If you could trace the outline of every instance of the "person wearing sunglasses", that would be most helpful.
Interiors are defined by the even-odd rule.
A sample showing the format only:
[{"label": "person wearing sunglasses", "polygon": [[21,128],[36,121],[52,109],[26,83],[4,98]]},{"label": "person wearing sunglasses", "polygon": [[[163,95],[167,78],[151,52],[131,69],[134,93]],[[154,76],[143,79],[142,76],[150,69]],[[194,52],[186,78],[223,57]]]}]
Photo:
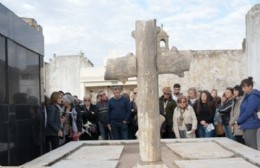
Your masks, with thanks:
[{"label": "person wearing sunglasses", "polygon": [[108,97],[104,91],[102,89],[98,94],[100,102],[99,100],[96,105],[97,107],[97,117],[98,127],[100,134],[102,140],[105,140],[112,139],[112,135],[110,130],[108,126]]},{"label": "person wearing sunglasses", "polygon": [[173,115],[174,109],[175,109],[177,105],[175,101],[172,98],[172,92],[170,87],[164,87],[162,91],[163,93],[163,94],[159,99],[159,107],[160,113],[163,117],[164,115],[165,120],[162,125],[161,128],[161,137],[164,138],[174,138],[175,136],[173,130],[172,132],[173,120]]},{"label": "person wearing sunglasses", "polygon": [[81,140],[98,140],[97,120],[97,109],[96,105],[92,104],[91,100],[91,96],[89,95],[88,95],[84,97],[83,100],[84,103],[82,107],[82,111],[83,127],[85,131],[84,132],[81,136]]},{"label": "person wearing sunglasses", "polygon": [[179,96],[177,100],[178,105],[175,109],[173,119],[173,130],[175,134],[176,138],[195,138],[195,131],[197,128],[197,119],[195,113],[193,109],[188,103],[188,98],[185,96]]}]

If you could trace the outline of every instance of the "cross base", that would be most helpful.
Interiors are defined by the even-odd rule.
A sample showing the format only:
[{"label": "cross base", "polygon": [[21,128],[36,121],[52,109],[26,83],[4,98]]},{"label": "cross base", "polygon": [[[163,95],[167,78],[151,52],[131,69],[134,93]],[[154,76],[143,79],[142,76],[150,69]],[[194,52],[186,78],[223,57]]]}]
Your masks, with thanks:
[{"label": "cross base", "polygon": [[165,163],[161,161],[157,162],[144,162],[140,161],[132,168],[168,168],[168,167]]}]

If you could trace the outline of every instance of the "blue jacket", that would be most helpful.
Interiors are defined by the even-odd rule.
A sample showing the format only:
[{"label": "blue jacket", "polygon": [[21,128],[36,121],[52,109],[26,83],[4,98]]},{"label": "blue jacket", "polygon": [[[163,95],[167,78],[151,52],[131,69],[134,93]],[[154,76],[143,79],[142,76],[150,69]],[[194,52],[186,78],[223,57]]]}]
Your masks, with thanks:
[{"label": "blue jacket", "polygon": [[125,97],[121,96],[119,99],[115,99],[114,97],[109,100],[108,105],[108,115],[109,123],[111,123],[111,121],[123,122],[124,120],[127,121],[128,121],[131,113],[130,110],[130,103]]},{"label": "blue jacket", "polygon": [[238,121],[237,121],[240,126],[241,129],[253,129],[260,128],[260,119],[257,118],[256,112],[260,110],[260,91],[255,89],[253,89],[252,92],[246,95],[245,95],[240,107],[240,115]]},{"label": "blue jacket", "polygon": [[46,135],[51,136],[58,136],[58,131],[63,129],[61,127],[60,115],[60,111],[58,107],[54,104],[53,104],[47,107],[47,120]]}]

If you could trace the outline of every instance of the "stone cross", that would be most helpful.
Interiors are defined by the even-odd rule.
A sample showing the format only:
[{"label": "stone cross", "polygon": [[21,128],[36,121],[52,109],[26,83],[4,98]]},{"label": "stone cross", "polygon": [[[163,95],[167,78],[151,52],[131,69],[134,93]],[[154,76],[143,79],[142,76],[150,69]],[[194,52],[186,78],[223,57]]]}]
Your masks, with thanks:
[{"label": "stone cross", "polygon": [[127,56],[108,60],[106,67],[105,80],[119,80],[123,82],[126,82],[128,78],[137,76],[138,94],[137,99],[138,115],[139,141],[140,161],[136,167],[155,167],[166,167],[162,164],[160,141],[160,135],[159,106],[158,83],[158,74],[171,73],[183,76],[185,71],[189,70],[192,54],[191,53],[181,53],[175,49],[158,54],[157,49],[158,42],[157,41],[157,35],[160,30],[160,28],[156,26],[156,20],[149,20],[147,21],[136,21],[135,30],[132,34],[136,42],[136,56],[129,54]]}]

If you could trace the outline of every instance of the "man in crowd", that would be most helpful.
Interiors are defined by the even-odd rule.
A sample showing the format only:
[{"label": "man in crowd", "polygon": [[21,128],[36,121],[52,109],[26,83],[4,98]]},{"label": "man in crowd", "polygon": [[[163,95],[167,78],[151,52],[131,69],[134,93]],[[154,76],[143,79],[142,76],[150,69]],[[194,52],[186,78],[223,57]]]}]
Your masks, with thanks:
[{"label": "man in crowd", "polygon": [[111,98],[108,103],[109,107],[108,112],[109,125],[108,125],[112,133],[112,136],[114,140],[128,139],[128,121],[131,113],[130,110],[130,103],[125,97],[121,96],[121,90],[119,87],[115,87],[113,91],[114,95],[115,96]]},{"label": "man in crowd", "polygon": [[163,95],[159,98],[159,104],[160,114],[164,116],[165,118],[165,120],[161,127],[161,137],[164,138],[173,138],[175,137],[173,131],[172,132],[173,120],[173,115],[174,109],[175,109],[177,105],[175,101],[173,100],[171,94],[172,96],[172,92],[170,88],[171,87],[164,87],[162,91],[163,91]]},{"label": "man in crowd", "polygon": [[181,92],[181,85],[179,83],[175,83],[173,86],[173,90],[172,99],[176,101],[174,102],[177,102],[177,99],[178,97],[183,95]]},{"label": "man in crowd", "polygon": [[98,125],[99,131],[101,136],[103,140],[106,140],[111,139],[111,133],[108,127],[108,98],[105,92],[104,91],[100,91],[98,94],[99,100],[100,100],[96,105],[97,109]]}]

